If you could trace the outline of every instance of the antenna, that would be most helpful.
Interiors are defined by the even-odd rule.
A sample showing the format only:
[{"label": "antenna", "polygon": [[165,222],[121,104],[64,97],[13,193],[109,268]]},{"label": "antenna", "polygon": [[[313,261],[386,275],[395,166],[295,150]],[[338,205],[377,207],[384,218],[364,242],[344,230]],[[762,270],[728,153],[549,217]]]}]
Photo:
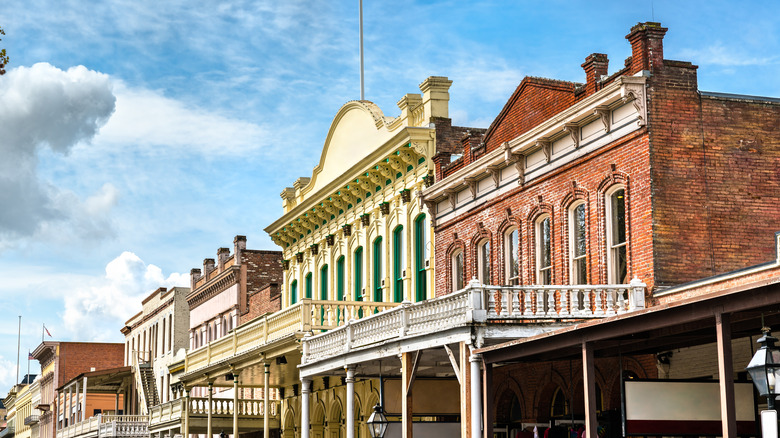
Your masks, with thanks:
[{"label": "antenna", "polygon": [[651,0],[651,13],[652,21],[655,22],[654,13],[654,0]]},{"label": "antenna", "polygon": [[365,97],[364,92],[364,66],[363,43],[363,19],[362,4],[362,0],[359,0],[359,41],[360,63],[360,100],[364,100]]}]

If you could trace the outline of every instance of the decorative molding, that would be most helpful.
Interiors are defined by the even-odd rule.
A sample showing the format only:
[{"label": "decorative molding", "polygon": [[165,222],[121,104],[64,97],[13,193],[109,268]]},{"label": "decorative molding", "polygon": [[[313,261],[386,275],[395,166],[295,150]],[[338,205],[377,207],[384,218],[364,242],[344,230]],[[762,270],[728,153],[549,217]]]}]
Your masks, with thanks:
[{"label": "decorative molding", "polygon": [[605,133],[609,132],[611,128],[611,111],[609,107],[605,105],[595,107],[593,111],[595,115],[599,116],[599,117],[603,124],[605,129]]},{"label": "decorative molding", "polygon": [[495,165],[488,165],[486,169],[490,172],[494,182],[495,188],[498,188],[500,184],[501,170],[501,166],[497,164],[493,164]]},{"label": "decorative molding", "polygon": [[347,237],[351,236],[352,232],[352,225],[348,224],[346,224],[342,226],[342,230],[345,237]]},{"label": "decorative molding", "polygon": [[290,266],[290,260],[286,259],[282,260],[282,269],[285,271],[289,270]]},{"label": "decorative molding", "polygon": [[457,189],[448,189],[444,191],[447,196],[452,209],[455,209],[457,202],[457,196],[458,192]]},{"label": "decorative molding", "polygon": [[475,199],[477,195],[477,193],[479,178],[477,177],[468,177],[464,180],[468,183],[472,196],[472,198]]},{"label": "decorative molding", "polygon": [[389,209],[390,205],[389,202],[381,202],[379,205],[380,213],[381,211],[382,216],[385,216],[389,214]]},{"label": "decorative molding", "polygon": [[296,260],[298,263],[302,263],[304,259],[304,255],[302,252],[298,252],[296,255]]},{"label": "decorative molding", "polygon": [[361,223],[363,226],[367,226],[370,224],[371,214],[368,213],[360,215]]},{"label": "decorative molding", "polygon": [[621,89],[622,102],[625,103],[631,102],[633,104],[639,115],[639,119],[637,123],[638,126],[642,126],[646,125],[647,115],[646,115],[645,92],[645,87],[644,83],[629,83],[623,82]]},{"label": "decorative molding", "polygon": [[[565,123],[563,128],[565,132],[567,132],[574,143],[575,149],[579,149],[580,139],[580,128],[578,124],[574,123]],[[548,156],[548,163],[550,160],[551,150]]]},{"label": "decorative molding", "polygon": [[408,189],[404,189],[399,192],[399,193],[402,200],[404,204],[409,202],[411,199],[411,191]]},{"label": "decorative molding", "polygon": [[537,139],[535,143],[537,147],[541,148],[546,158],[547,163],[551,162],[552,148],[552,142],[545,138],[543,139]]},{"label": "decorative molding", "polygon": [[317,255],[318,253],[319,245],[315,243],[315,244],[310,245],[311,254],[313,255]]},{"label": "decorative molding", "polygon": [[331,234],[325,236],[325,240],[327,247],[331,247],[334,245],[335,239],[335,235]]}]

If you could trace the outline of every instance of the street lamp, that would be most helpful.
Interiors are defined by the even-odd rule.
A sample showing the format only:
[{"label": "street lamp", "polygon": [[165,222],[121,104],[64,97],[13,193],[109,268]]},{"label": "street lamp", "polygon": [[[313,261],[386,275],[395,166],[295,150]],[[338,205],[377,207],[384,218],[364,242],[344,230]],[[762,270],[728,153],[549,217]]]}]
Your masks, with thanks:
[{"label": "street lamp", "polygon": [[780,383],[780,348],[776,347],[774,343],[779,340],[772,336],[768,327],[762,328],[763,336],[757,341],[761,346],[748,364],[747,369],[755,386],[761,396],[767,397],[768,410],[761,412],[762,435],[766,438],[771,437],[778,438],[777,421],[777,413],[775,410],[775,400],[778,395],[778,383]]},{"label": "street lamp", "polygon": [[369,428],[369,431],[372,438],[382,438],[386,432],[388,421],[383,412],[382,406],[378,403],[374,407],[374,411],[366,422]]}]

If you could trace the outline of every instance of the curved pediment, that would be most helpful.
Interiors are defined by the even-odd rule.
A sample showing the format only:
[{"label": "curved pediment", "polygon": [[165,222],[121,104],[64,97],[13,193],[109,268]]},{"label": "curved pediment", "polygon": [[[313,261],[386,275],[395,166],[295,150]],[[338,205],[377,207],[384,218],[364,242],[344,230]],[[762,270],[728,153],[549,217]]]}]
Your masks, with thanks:
[{"label": "curved pediment", "polygon": [[351,168],[387,142],[393,135],[380,108],[370,101],[351,101],[344,105],[335,116],[330,128],[324,145],[319,163],[313,170],[311,181],[303,190],[303,198],[305,199],[327,186],[330,182],[344,174]]}]

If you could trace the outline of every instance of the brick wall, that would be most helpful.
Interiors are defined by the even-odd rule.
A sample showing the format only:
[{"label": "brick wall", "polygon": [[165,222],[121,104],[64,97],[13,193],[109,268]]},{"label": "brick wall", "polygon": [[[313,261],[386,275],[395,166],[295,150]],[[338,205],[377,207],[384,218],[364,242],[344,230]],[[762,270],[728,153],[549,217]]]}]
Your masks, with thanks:
[{"label": "brick wall", "polygon": [[239,316],[239,325],[265,313],[281,310],[280,290],[279,286],[283,280],[282,263],[283,253],[279,251],[249,250],[243,250],[241,254],[242,258],[242,269],[246,268],[246,308]]},{"label": "brick wall", "polygon": [[506,231],[513,227],[520,229],[521,284],[536,284],[535,267],[534,224],[541,213],[549,213],[552,219],[553,284],[569,284],[569,252],[568,241],[569,207],[576,201],[582,200],[586,202],[588,279],[591,284],[607,283],[605,231],[605,192],[616,184],[622,184],[626,186],[628,235],[628,273],[631,278],[636,276],[652,287],[653,273],[651,230],[648,138],[645,129],[633,134],[514,190],[446,223],[437,224],[435,254],[436,296],[452,292],[450,255],[455,248],[464,248],[466,280],[476,276],[477,244],[488,237],[491,243],[491,284],[506,284],[504,251]]},{"label": "brick wall", "polygon": [[59,344],[59,368],[58,372],[59,376],[58,382],[61,385],[82,373],[91,371],[91,368],[98,370],[115,368],[124,366],[124,343],[107,343],[63,342]]}]

